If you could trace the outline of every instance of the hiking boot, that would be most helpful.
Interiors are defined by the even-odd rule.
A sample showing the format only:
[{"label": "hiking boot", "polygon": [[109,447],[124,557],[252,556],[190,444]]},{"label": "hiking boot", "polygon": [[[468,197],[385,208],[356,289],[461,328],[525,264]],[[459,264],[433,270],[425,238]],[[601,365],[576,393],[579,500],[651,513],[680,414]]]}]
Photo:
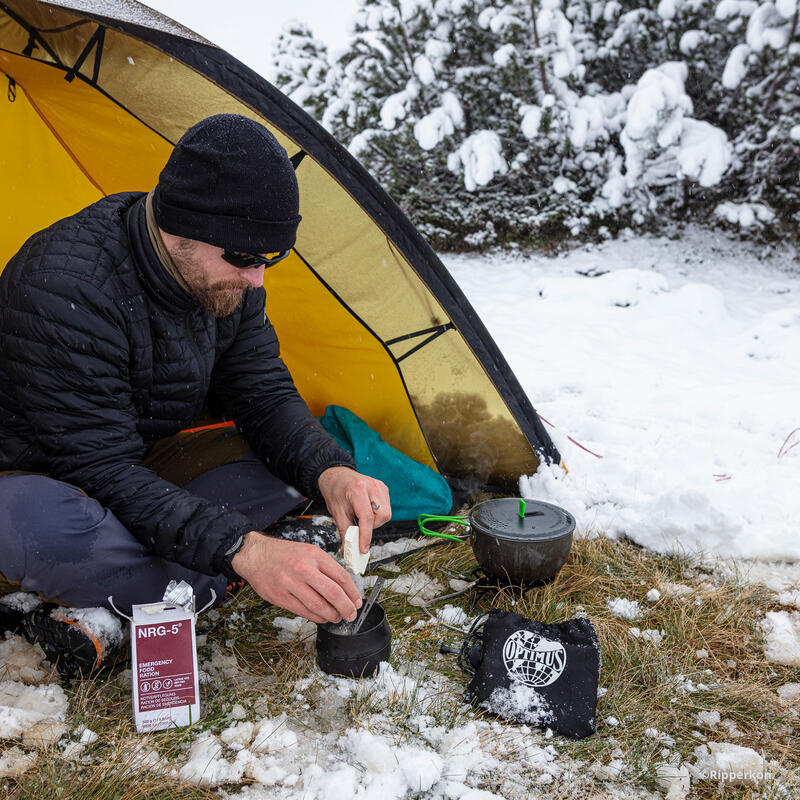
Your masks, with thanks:
[{"label": "hiking boot", "polygon": [[48,659],[57,669],[61,678],[69,680],[80,674],[85,675],[114,664],[121,651],[124,638],[120,621],[104,608],[85,609],[45,606],[26,613],[22,622],[22,630],[30,642],[39,644]]},{"label": "hiking boot", "polygon": [[0,597],[0,635],[7,632],[14,633],[21,631],[24,618],[26,614],[42,605],[42,599],[34,593],[18,591]]}]

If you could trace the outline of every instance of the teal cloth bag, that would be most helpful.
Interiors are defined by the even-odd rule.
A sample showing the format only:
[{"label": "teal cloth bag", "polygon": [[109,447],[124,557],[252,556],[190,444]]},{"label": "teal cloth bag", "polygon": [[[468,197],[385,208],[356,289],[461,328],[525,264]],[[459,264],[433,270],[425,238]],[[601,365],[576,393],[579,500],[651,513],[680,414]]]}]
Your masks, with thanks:
[{"label": "teal cloth bag", "polygon": [[357,470],[366,475],[383,481],[389,488],[393,520],[415,520],[419,514],[450,514],[453,504],[453,496],[447,481],[433,469],[410,458],[384,441],[381,436],[350,410],[341,406],[329,405],[322,419],[322,425],[341,447],[353,456]]}]

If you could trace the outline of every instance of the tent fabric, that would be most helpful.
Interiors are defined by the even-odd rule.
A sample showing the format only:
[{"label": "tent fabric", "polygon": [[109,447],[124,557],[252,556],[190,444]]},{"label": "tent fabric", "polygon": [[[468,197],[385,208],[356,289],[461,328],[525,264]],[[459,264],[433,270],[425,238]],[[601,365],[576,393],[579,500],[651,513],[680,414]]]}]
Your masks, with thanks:
[{"label": "tent fabric", "polygon": [[283,94],[231,56],[150,9],[133,2],[0,0],[0,163],[5,187],[0,229],[0,266],[36,231],[112,192],[151,189],[176,140],[190,125],[213,113],[241,113],[266,125],[293,159],[300,187],[302,221],[292,256],[266,272],[267,311],[280,336],[283,356],[302,395],[318,417],[330,403],[349,407],[393,447],[449,476],[499,488],[515,488],[519,475],[535,472],[541,459],[558,462],[559,454],[494,342],[446,269],[387,194],[340,144]]},{"label": "tent fabric", "polygon": [[433,469],[410,458],[388,444],[359,417],[344,407],[331,405],[326,410],[322,420],[322,425],[341,447],[352,455],[359,472],[382,481],[388,487],[391,500],[393,521],[416,520],[420,514],[446,515],[453,511],[453,495],[447,481]]}]

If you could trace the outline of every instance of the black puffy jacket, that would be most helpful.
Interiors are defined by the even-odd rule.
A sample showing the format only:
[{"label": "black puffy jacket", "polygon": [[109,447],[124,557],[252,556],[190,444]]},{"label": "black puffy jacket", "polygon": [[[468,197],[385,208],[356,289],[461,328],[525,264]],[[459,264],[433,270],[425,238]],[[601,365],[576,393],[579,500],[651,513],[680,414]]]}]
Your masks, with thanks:
[{"label": "black puffy jacket", "polygon": [[79,487],[112,511],[145,546],[164,558],[207,574],[231,573],[223,555],[251,525],[244,516],[216,506],[165,481],[141,464],[149,443],[189,427],[207,400],[215,400],[275,475],[307,495],[315,494],[318,476],[329,466],[354,464],[312,416],[279,356],[277,335],[266,317],[264,289],[251,290],[232,315],[218,320],[204,311],[166,272],[149,241],[142,192],[112,195],[32,236],[0,275],[0,468],[42,472]]}]

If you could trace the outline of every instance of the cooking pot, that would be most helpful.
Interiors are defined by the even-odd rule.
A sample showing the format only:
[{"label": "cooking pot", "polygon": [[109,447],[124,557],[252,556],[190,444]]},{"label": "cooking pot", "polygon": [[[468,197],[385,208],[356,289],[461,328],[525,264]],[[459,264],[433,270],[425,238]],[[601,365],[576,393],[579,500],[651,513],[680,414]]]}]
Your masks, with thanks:
[{"label": "cooking pot", "polygon": [[337,628],[341,631],[341,626],[326,624],[317,625],[316,660],[318,665],[325,673],[355,678],[372,676],[376,671],[380,662],[389,660],[391,645],[391,632],[383,607],[376,602],[368,613],[360,630],[356,634],[337,633]]},{"label": "cooking pot", "polygon": [[574,517],[562,508],[552,504],[528,499],[521,501],[517,498],[496,498],[479,503],[469,513],[470,541],[478,563],[488,575],[515,584],[525,584],[554,578],[566,560],[570,551],[575,523]]}]

